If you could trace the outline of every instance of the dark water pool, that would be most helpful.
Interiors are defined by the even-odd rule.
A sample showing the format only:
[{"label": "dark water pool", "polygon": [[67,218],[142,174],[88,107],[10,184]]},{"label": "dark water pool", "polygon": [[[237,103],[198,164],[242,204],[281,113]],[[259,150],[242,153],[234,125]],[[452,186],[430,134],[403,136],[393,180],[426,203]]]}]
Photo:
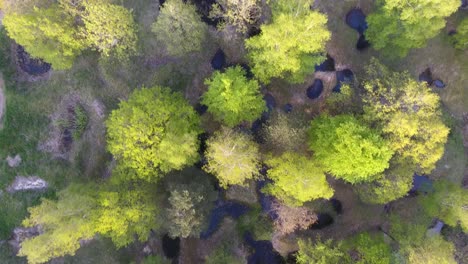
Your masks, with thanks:
[{"label": "dark water pool", "polygon": [[218,49],[211,61],[211,65],[213,69],[217,70],[221,70],[225,68],[226,64],[226,62],[225,53],[220,49]]},{"label": "dark water pool", "polygon": [[319,97],[323,91],[323,87],[324,88],[322,80],[318,79],[315,79],[313,84],[307,89],[306,93],[308,98],[311,99],[315,99]]},{"label": "dark water pool", "polygon": [[346,24],[357,31],[358,33],[363,34],[368,27],[366,20],[366,16],[361,9],[358,8],[354,8],[349,11],[346,16]]},{"label": "dark water pool", "polygon": [[253,254],[249,255],[247,263],[250,264],[284,264],[287,262],[283,258],[273,247],[271,241],[255,241],[250,233],[247,232],[244,236],[244,239],[247,245],[253,249]]},{"label": "dark water pool", "polygon": [[29,54],[26,52],[22,46],[18,45],[17,50],[17,57],[18,63],[21,69],[25,72],[31,75],[36,76],[41,75],[48,72],[51,68],[51,64],[45,62],[41,59],[31,58]]}]

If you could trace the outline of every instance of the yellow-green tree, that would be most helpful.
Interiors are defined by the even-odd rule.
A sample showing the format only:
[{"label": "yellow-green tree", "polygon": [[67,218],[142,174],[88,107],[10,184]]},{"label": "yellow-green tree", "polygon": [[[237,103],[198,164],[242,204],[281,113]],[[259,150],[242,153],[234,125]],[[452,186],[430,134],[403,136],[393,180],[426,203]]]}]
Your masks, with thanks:
[{"label": "yellow-green tree", "polygon": [[169,54],[175,56],[181,56],[191,52],[201,51],[204,40],[207,34],[207,26],[201,19],[200,15],[197,13],[196,8],[193,4],[187,3],[181,0],[168,0],[163,5],[156,21],[152,26],[152,30],[156,35],[157,39],[164,44]]},{"label": "yellow-green tree", "polygon": [[248,57],[252,66],[252,71],[257,78],[262,82],[266,84],[270,82],[271,78],[284,78],[293,83],[302,83],[307,75],[313,72],[315,64],[319,64],[325,60],[325,45],[332,35],[326,27],[327,21],[327,17],[319,12],[310,10],[311,1],[299,1],[279,0],[272,8],[273,13],[272,22],[269,24],[261,26],[261,34],[248,39],[245,43],[248,50]]},{"label": "yellow-green tree", "polygon": [[223,188],[227,188],[230,185],[244,185],[248,179],[252,179],[258,176],[260,165],[260,159],[259,146],[254,142],[250,136],[232,130],[228,128],[223,128],[214,134],[214,136],[207,141],[207,149],[205,153],[207,164],[204,168],[207,172],[215,175]]},{"label": "yellow-green tree", "polygon": [[105,56],[109,56],[112,52],[116,57],[121,59],[126,58],[136,52],[137,39],[136,32],[136,25],[133,19],[131,12],[122,6],[105,3],[89,3],[84,3],[84,11],[82,15],[82,20],[85,26],[80,30],[89,45]]},{"label": "yellow-green tree", "polygon": [[428,40],[436,36],[445,25],[445,19],[457,10],[460,5],[460,1],[456,0],[379,0],[377,3],[377,10],[369,15],[367,19],[369,27],[365,33],[366,37],[372,44],[375,49],[380,50],[386,55],[394,57],[404,57],[410,49],[424,47]]},{"label": "yellow-green tree", "polygon": [[409,192],[412,187],[414,171],[413,170],[413,166],[404,162],[398,162],[390,161],[390,168],[379,174],[376,181],[359,184],[354,186],[361,200],[370,204],[385,204],[397,199],[405,196]]},{"label": "yellow-green tree", "polygon": [[239,124],[244,121],[253,121],[258,118],[266,108],[265,103],[261,96],[259,84],[256,80],[249,80],[245,75],[245,71],[239,66],[227,68],[225,72],[215,71],[210,79],[205,80],[205,83],[208,87],[208,91],[203,94],[202,99],[202,103],[208,106],[208,112],[212,113],[216,119],[231,127]]},{"label": "yellow-green tree", "polygon": [[30,215],[22,224],[28,227],[40,226],[43,232],[39,235],[25,240],[21,245],[19,256],[26,256],[30,264],[43,263],[53,258],[74,254],[80,247],[80,241],[93,238],[97,234],[110,237],[117,247],[122,247],[134,241],[135,235],[142,241],[147,240],[151,229],[158,228],[158,224],[156,216],[159,212],[155,202],[154,193],[151,186],[140,187],[136,190],[129,186],[119,187],[107,185],[99,186],[94,184],[82,185],[74,184],[58,193],[58,200],[43,199],[41,204],[29,209]]},{"label": "yellow-green tree", "polygon": [[434,168],[437,161],[442,157],[449,130],[444,124],[441,115],[439,96],[431,91],[427,85],[414,80],[406,73],[391,72],[383,65],[374,59],[367,69],[367,79],[364,83],[365,93],[364,97],[365,107],[364,105],[365,119],[378,126],[389,143],[392,150],[402,158],[414,164],[417,170],[423,173],[430,173]]},{"label": "yellow-green tree", "polygon": [[340,263],[343,264],[349,263],[351,262],[349,257],[343,249],[341,242],[336,244],[331,240],[327,240],[322,242],[319,238],[315,241],[309,240],[299,240],[299,250],[296,256],[297,262],[299,264],[312,264],[310,263],[319,264]]},{"label": "yellow-green tree", "polygon": [[343,179],[351,183],[365,182],[369,182],[377,179],[380,173],[389,167],[389,161],[393,154],[387,141],[382,138],[378,133],[361,122],[351,115],[341,115],[333,117],[322,115],[312,120],[309,132],[309,147],[314,153],[313,158],[328,172],[339,178]]},{"label": "yellow-green tree", "polygon": [[274,181],[266,185],[263,191],[276,197],[285,203],[292,206],[301,206],[306,202],[321,198],[329,199],[333,196],[334,191],[328,183],[323,169],[309,158],[293,152],[286,152],[278,157],[271,157],[266,160],[266,164],[269,166],[268,177]]},{"label": "yellow-green tree", "polygon": [[31,12],[25,14],[11,13],[4,14],[3,24],[9,36],[25,48],[25,49],[32,57],[41,58],[47,62],[51,63],[53,68],[58,70],[67,69],[71,67],[75,58],[86,48],[85,43],[80,39],[78,30],[74,25],[74,21],[73,17],[63,13],[58,4],[54,4],[47,8],[42,9],[36,8]]},{"label": "yellow-green tree", "polygon": [[172,92],[168,87],[143,88],[134,91],[127,101],[123,101],[119,104],[119,108],[113,111],[106,122],[108,141],[108,148],[118,162],[118,167],[127,170],[123,177],[153,181],[158,180],[162,173],[166,173],[172,170],[180,170],[185,166],[194,164],[198,157],[198,135],[201,131],[200,126],[200,120],[197,114],[180,93]]},{"label": "yellow-green tree", "polygon": [[468,230],[468,191],[464,189],[460,186],[446,180],[440,180],[435,183],[433,192],[426,196],[421,196],[419,199],[427,214],[432,217],[436,217],[442,220],[448,225],[455,226],[459,224],[466,233]]}]

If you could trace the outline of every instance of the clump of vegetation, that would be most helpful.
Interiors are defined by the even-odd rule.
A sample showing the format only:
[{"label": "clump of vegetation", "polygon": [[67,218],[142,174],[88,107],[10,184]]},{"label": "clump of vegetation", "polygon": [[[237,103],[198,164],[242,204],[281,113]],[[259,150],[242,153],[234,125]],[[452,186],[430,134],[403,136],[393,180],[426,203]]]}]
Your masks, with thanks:
[{"label": "clump of vegetation", "polygon": [[254,142],[250,136],[240,133],[228,128],[223,128],[207,141],[207,149],[205,153],[207,164],[204,168],[207,172],[215,175],[219,181],[221,187],[226,188],[230,185],[244,185],[247,180],[256,178],[259,176],[260,162],[260,156],[258,144]]},{"label": "clump of vegetation", "polygon": [[[257,78],[263,83],[268,84],[272,78],[283,78],[292,83],[300,83],[304,82],[305,76],[313,72],[314,65],[322,63],[325,59],[325,44],[332,37],[326,26],[327,20],[326,16],[316,11],[310,11],[310,7],[313,1],[305,1],[296,3],[286,0],[279,0],[273,8],[273,15],[271,24],[261,25],[261,34],[247,39],[245,43],[248,50],[248,57],[252,65],[252,71]],[[295,36],[293,39],[289,36]]]},{"label": "clump of vegetation", "polygon": [[374,130],[368,127],[351,115],[343,115],[332,117],[322,115],[314,119],[309,130],[309,144],[310,148],[314,153],[313,158],[335,177],[343,179],[351,183],[355,183],[376,180],[379,174],[389,167],[389,161],[393,154],[387,142]]},{"label": "clump of vegetation", "polygon": [[200,134],[200,119],[194,110],[186,101],[181,94],[172,92],[167,87],[155,87],[151,88],[144,88],[137,90],[129,97],[128,101],[122,101],[117,109],[111,113],[106,123],[108,130],[108,149],[114,155],[120,168],[127,171],[125,177],[153,181],[162,177],[161,173],[166,173],[172,170],[181,170],[184,166],[194,164],[198,157],[198,134]]},{"label": "clump of vegetation", "polygon": [[243,263],[239,258],[234,255],[231,249],[229,244],[225,242],[220,245],[205,259],[205,263],[208,264],[218,264],[222,263],[231,264],[239,264]]},{"label": "clump of vegetation", "polygon": [[208,86],[208,90],[202,97],[202,103],[208,107],[208,111],[213,114],[216,119],[231,127],[239,124],[244,121],[253,121],[258,118],[266,108],[265,103],[259,91],[259,85],[257,81],[247,79],[245,70],[238,66],[227,68],[224,72],[215,71],[210,79],[205,80],[205,84]]},{"label": "clump of vegetation", "polygon": [[401,158],[414,164],[414,170],[424,173],[430,173],[435,167],[437,161],[442,157],[449,130],[443,123],[439,97],[434,93],[423,83],[419,83],[412,79],[408,73],[399,73],[390,71],[374,58],[367,69],[368,78],[364,83],[365,90],[364,101],[365,119],[377,126],[388,141],[390,148]]},{"label": "clump of vegetation", "polygon": [[[112,51],[117,57],[124,58],[136,52],[136,26],[130,11],[121,6],[97,1],[93,2],[81,1],[73,5],[64,1],[57,3],[38,5],[30,3],[34,8],[28,8],[24,6],[8,5],[11,9],[7,8],[3,22],[9,36],[25,48],[32,57],[41,58],[50,63],[54,69],[63,70],[71,68],[75,59],[85,50],[89,48],[96,49],[107,57]],[[78,20],[84,23],[74,23]],[[18,8],[22,12],[16,12]]]},{"label": "clump of vegetation", "polygon": [[224,21],[217,26],[221,29],[228,25],[231,25],[235,27],[237,31],[243,34],[247,33],[248,30],[257,23],[260,18],[262,10],[261,9],[260,2],[257,0],[220,0],[216,3],[214,3],[210,12],[210,17],[214,19],[221,19]]},{"label": "clump of vegetation", "polygon": [[455,35],[453,36],[453,40],[454,46],[458,49],[463,50],[468,48],[468,18],[466,18],[462,20],[462,21],[457,27]]},{"label": "clump of vegetation", "polygon": [[276,151],[280,153],[286,151],[300,151],[305,149],[303,145],[306,145],[307,137],[307,124],[302,119],[298,117],[285,114],[279,111],[275,111],[272,115],[267,121],[262,132],[264,138],[266,142],[265,145],[272,148]]},{"label": "clump of vegetation", "polygon": [[318,264],[339,263],[346,263],[350,262],[349,257],[344,250],[341,241],[336,244],[331,240],[321,241],[320,238],[315,241],[309,240],[299,240],[299,250],[296,256],[298,264],[305,264],[314,263]]},{"label": "clump of vegetation", "polygon": [[152,30],[156,35],[157,39],[164,44],[169,54],[175,56],[181,56],[191,52],[195,52],[200,51],[207,34],[207,25],[201,21],[200,15],[197,13],[196,8],[193,4],[187,3],[181,0],[168,0],[163,5],[156,21],[152,26]]},{"label": "clump of vegetation", "polygon": [[265,161],[269,169],[267,173],[269,178],[273,180],[273,183],[267,184],[263,191],[276,197],[285,203],[291,206],[301,206],[306,202],[321,198],[329,199],[333,196],[334,191],[328,183],[323,169],[315,162],[309,158],[293,152],[286,152],[278,157],[270,157]]},{"label": "clump of vegetation", "polygon": [[249,210],[249,212],[241,216],[237,222],[237,226],[236,226],[238,230],[240,235],[243,236],[246,232],[250,232],[255,240],[269,240],[272,238],[273,230],[273,225],[271,221],[268,216],[262,213],[261,206],[257,205]]},{"label": "clump of vegetation", "polygon": [[457,10],[460,5],[460,1],[456,0],[428,0],[424,1],[412,0],[383,0],[378,2],[378,7],[376,12],[370,14],[367,18],[369,27],[365,34],[367,39],[371,42],[373,47],[378,50],[382,50],[385,55],[393,57],[405,57],[411,48],[423,48],[428,40],[436,36],[445,25],[445,19]]},{"label": "clump of vegetation", "polygon": [[428,195],[420,197],[420,201],[429,216],[439,218],[447,224],[453,226],[460,225],[466,233],[468,230],[468,192],[460,186],[446,180],[441,180],[434,183],[434,191]]}]

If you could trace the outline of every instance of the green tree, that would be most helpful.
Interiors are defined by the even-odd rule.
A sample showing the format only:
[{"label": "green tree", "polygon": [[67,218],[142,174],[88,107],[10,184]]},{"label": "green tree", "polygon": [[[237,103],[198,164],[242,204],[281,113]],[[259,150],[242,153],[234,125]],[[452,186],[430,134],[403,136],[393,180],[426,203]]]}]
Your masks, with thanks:
[{"label": "green tree", "polygon": [[201,51],[202,45],[207,33],[207,25],[201,21],[201,17],[197,12],[195,6],[189,3],[185,3],[181,0],[167,0],[161,8],[158,18],[152,27],[152,31],[156,34],[158,39],[164,44],[169,54],[175,56],[181,56],[191,52]]},{"label": "green tree", "polygon": [[346,241],[345,246],[348,252],[352,251],[357,253],[358,259],[353,262],[359,264],[388,264],[393,263],[393,258],[391,249],[389,245],[385,243],[384,238],[382,234],[374,234],[372,235],[366,232],[367,233],[362,233]]},{"label": "green tree", "polygon": [[159,226],[155,216],[159,213],[155,203],[151,185],[144,188],[139,187],[139,190],[133,190],[127,186],[123,188],[117,188],[106,185],[102,187],[95,185],[82,185],[74,184],[58,193],[58,201],[43,199],[41,204],[29,209],[30,215],[22,224],[28,227],[40,226],[43,232],[39,235],[25,240],[22,244],[18,255],[27,257],[29,263],[43,263],[53,258],[67,255],[73,255],[80,247],[80,241],[93,238],[97,233],[111,238],[117,247],[121,247],[133,242],[136,233],[141,241],[147,240],[150,230]]},{"label": "green tree", "polygon": [[268,177],[273,180],[273,183],[267,185],[263,190],[267,193],[275,196],[287,204],[293,206],[301,206],[306,202],[321,198],[329,199],[333,196],[334,191],[327,182],[323,169],[308,158],[302,155],[292,152],[286,152],[278,157],[271,157],[265,161],[270,168],[268,171]]},{"label": "green tree", "polygon": [[219,246],[209,255],[207,257],[205,261],[206,264],[239,264],[244,263],[232,252],[232,248],[231,245],[226,242],[224,242]]},{"label": "green tree", "polygon": [[462,21],[458,26],[456,32],[456,33],[453,37],[453,41],[456,48],[461,50],[466,49],[468,48],[468,18],[466,18],[462,20]]},{"label": "green tree", "polygon": [[105,56],[109,56],[112,52],[114,54],[119,58],[126,58],[130,55],[136,52],[137,39],[136,32],[136,26],[132,16],[131,12],[124,7],[116,5],[103,3],[84,3],[85,10],[82,19],[84,26],[81,31],[84,37],[89,44]]},{"label": "green tree", "polygon": [[204,168],[207,172],[215,175],[218,179],[222,187],[226,188],[230,185],[241,185],[245,184],[246,180],[257,177],[259,173],[258,171],[260,167],[260,156],[258,144],[252,141],[251,137],[245,134],[239,133],[227,128],[223,128],[214,134],[214,136],[207,141],[207,148],[205,155],[208,163]]},{"label": "green tree", "polygon": [[166,186],[169,193],[165,217],[165,224],[171,237],[198,237],[201,231],[205,228],[208,221],[209,214],[217,197],[217,193],[214,189],[214,185],[209,181],[208,175],[202,174],[198,171],[191,170],[178,173],[180,175],[171,175]]},{"label": "green tree", "polygon": [[245,75],[245,71],[239,66],[227,68],[225,72],[215,71],[210,79],[205,80],[205,83],[208,87],[208,91],[202,96],[202,103],[208,106],[208,111],[213,114],[216,119],[223,122],[230,127],[237,125],[244,121],[253,121],[259,117],[266,108],[265,103],[259,91],[259,83],[255,80],[248,80]]},{"label": "green tree", "polygon": [[311,1],[298,1],[280,0],[273,9],[272,23],[261,26],[261,34],[247,39],[245,43],[248,50],[248,57],[252,65],[252,71],[261,82],[268,84],[272,78],[285,78],[292,83],[300,83],[304,82],[305,76],[313,71],[315,65],[319,64],[325,60],[325,44],[330,39],[331,35],[326,26],[328,17],[316,11],[310,11],[310,7]]},{"label": "green tree", "polygon": [[367,79],[364,83],[365,92],[364,99],[364,104],[365,119],[381,129],[384,136],[388,141],[392,150],[402,158],[407,160],[415,165],[415,170],[425,173],[430,173],[434,168],[437,161],[442,157],[449,130],[444,124],[441,115],[439,96],[431,91],[424,83],[419,83],[411,79],[408,73],[401,73],[391,72],[374,58],[367,69]]},{"label": "green tree", "polygon": [[309,145],[311,150],[314,151],[314,157],[317,162],[323,165],[326,170],[338,178],[343,179],[351,183],[355,183],[376,180],[379,174],[389,167],[389,161],[393,154],[386,141],[375,131],[366,126],[354,117],[350,115],[342,115],[331,117],[322,115],[312,120],[309,132]]},{"label": "green tree", "polygon": [[468,230],[468,191],[467,191],[458,185],[446,180],[441,180],[434,183],[434,191],[426,196],[421,196],[419,199],[425,210],[431,217],[436,217],[442,220],[448,225],[455,226],[459,223],[466,233]]},{"label": "green tree", "polygon": [[23,46],[32,57],[41,58],[50,63],[54,69],[61,70],[70,68],[74,60],[86,47],[85,43],[79,38],[79,32],[74,25],[74,21],[73,17],[63,13],[56,3],[45,9],[36,8],[31,12],[25,14],[11,13],[7,13],[2,21],[9,36],[19,44]]},{"label": "green tree", "polygon": [[370,204],[385,204],[405,196],[409,192],[412,187],[414,173],[410,165],[402,163],[394,163],[390,162],[390,168],[381,173],[375,181],[356,185],[355,188],[361,200]]},{"label": "green tree", "polygon": [[334,245],[333,241],[330,239],[323,242],[319,239],[315,241],[307,240],[299,240],[299,250],[296,256],[298,264],[320,264],[339,263],[341,264],[350,263],[350,259],[344,251],[341,243]]},{"label": "green tree", "polygon": [[379,0],[377,3],[377,10],[368,16],[367,20],[369,27],[365,33],[366,37],[372,44],[375,49],[380,50],[386,55],[404,57],[410,49],[425,47],[427,40],[436,36],[445,25],[445,19],[457,10],[460,5],[460,1],[456,0]]},{"label": "green tree", "polygon": [[171,92],[169,88],[158,87],[144,88],[134,91],[127,101],[122,101],[117,109],[112,112],[106,122],[108,141],[108,148],[118,162],[118,167],[127,170],[127,177],[148,180],[156,180],[161,177],[161,173],[166,173],[172,170],[179,170],[196,162],[198,155],[198,135],[201,131],[199,118],[197,114],[180,93]]},{"label": "green tree", "polygon": [[454,245],[450,242],[444,240],[442,236],[439,235],[427,237],[427,224],[418,219],[415,222],[414,218],[409,222],[403,220],[399,217],[395,215],[390,216],[391,225],[390,232],[392,237],[398,242],[400,257],[401,255],[406,263],[414,264],[423,263],[436,264],[440,263],[447,264],[457,263],[454,259]]},{"label": "green tree", "polygon": [[433,237],[424,239],[421,245],[413,247],[407,249],[408,259],[408,264],[417,264],[421,263],[430,264],[454,264],[458,263],[454,258],[454,253],[455,249],[453,243],[449,242],[445,240],[440,236],[435,236]]},{"label": "green tree", "polygon": [[258,0],[218,0],[217,3],[214,3],[210,12],[210,17],[216,19],[222,19],[223,22],[217,26],[222,29],[227,25],[231,25],[235,27],[238,32],[245,34],[251,26],[255,24],[260,19],[262,10],[260,4]]}]

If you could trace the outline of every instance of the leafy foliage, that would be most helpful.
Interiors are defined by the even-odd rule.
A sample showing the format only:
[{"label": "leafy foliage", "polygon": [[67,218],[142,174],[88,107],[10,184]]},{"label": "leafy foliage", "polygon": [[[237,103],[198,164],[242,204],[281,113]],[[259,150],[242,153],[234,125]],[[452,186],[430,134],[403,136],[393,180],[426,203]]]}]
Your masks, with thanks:
[{"label": "leafy foliage", "polygon": [[434,192],[426,196],[420,197],[420,201],[425,210],[430,216],[439,218],[449,225],[455,226],[459,223],[466,233],[468,230],[468,192],[458,185],[445,180],[441,180],[434,183]]},{"label": "leafy foliage", "polygon": [[229,249],[230,245],[231,244],[223,243],[215,249],[209,256],[207,256],[205,263],[208,264],[239,264],[244,263],[236,257],[233,253],[230,248]]},{"label": "leafy foliage", "polygon": [[137,39],[136,32],[136,26],[132,16],[131,12],[122,6],[103,3],[84,3],[85,11],[82,17],[84,25],[82,32],[87,42],[105,56],[109,56],[111,52],[115,54],[117,58],[123,59],[136,52]]},{"label": "leafy foliage", "polygon": [[323,165],[326,170],[338,178],[341,178],[351,183],[376,180],[379,174],[389,167],[389,161],[393,154],[386,141],[380,137],[378,133],[364,125],[354,117],[350,115],[341,115],[333,117],[323,116],[323,115],[314,119],[309,130],[309,143],[310,149],[314,151],[314,158],[319,164]]},{"label": "leafy foliage", "polygon": [[319,239],[315,241],[307,240],[299,240],[299,250],[296,256],[298,264],[308,264],[312,263],[317,264],[342,263],[350,263],[349,257],[346,254],[342,248],[342,244],[340,243],[334,245],[333,241],[329,239],[323,242]]},{"label": "leafy foliage", "polygon": [[368,233],[362,233],[354,237],[349,240],[346,246],[347,249],[356,252],[359,258],[353,263],[364,264],[388,264],[393,263],[392,261],[393,259],[391,249],[389,245],[385,243],[383,235],[372,235]]},{"label": "leafy foliage", "polygon": [[374,59],[367,69],[368,76],[364,86],[366,93],[364,97],[364,103],[365,119],[378,125],[381,129],[385,138],[387,138],[391,148],[398,156],[411,162],[423,173],[430,173],[434,168],[437,161],[442,157],[449,130],[443,123],[439,106],[439,97],[434,93],[423,83],[419,83],[411,79],[408,73],[397,73],[391,72],[384,66]]},{"label": "leafy foliage", "polygon": [[370,14],[367,18],[369,28],[365,33],[367,38],[375,49],[382,50],[385,55],[396,57],[405,57],[411,48],[420,48],[425,46],[427,41],[436,36],[445,25],[445,18],[449,16],[457,10],[460,5],[460,1],[456,0],[379,0],[376,12]]},{"label": "leafy foliage", "polygon": [[375,181],[361,184],[355,186],[360,199],[365,202],[371,204],[385,204],[405,196],[408,193],[412,186],[414,173],[411,166],[407,164],[401,163],[392,164],[391,162],[390,168],[384,171]]},{"label": "leafy foliage", "polygon": [[307,138],[307,130],[308,128],[307,123],[296,116],[287,115],[279,111],[273,113],[271,117],[267,121],[266,125],[262,132],[267,146],[274,148],[277,152],[292,151],[299,151],[303,149],[306,144]]},{"label": "leafy foliage", "polygon": [[151,191],[151,185],[139,190],[133,190],[127,187],[118,189],[110,188],[108,186],[100,188],[95,185],[79,185],[75,184],[65,189],[58,194],[58,201],[43,199],[40,205],[29,209],[30,217],[23,222],[25,226],[30,227],[40,225],[44,232],[38,236],[25,240],[21,245],[19,256],[26,256],[29,263],[43,263],[52,258],[68,255],[73,255],[80,247],[80,241],[90,239],[97,233],[110,237],[118,248],[124,246],[135,240],[133,235],[137,234],[141,240],[147,240],[150,229],[159,227],[154,216],[158,213]]},{"label": "leafy foliage", "polygon": [[143,179],[149,181],[158,179],[161,172],[166,173],[174,169],[179,170],[185,166],[193,164],[197,158],[198,138],[200,121],[198,115],[186,101],[181,94],[171,92],[168,88],[160,87],[138,89],[129,97],[128,101],[121,102],[118,109],[114,110],[110,115],[106,123],[108,130],[108,149],[115,157],[122,168],[132,170],[136,174],[130,174],[126,177]]},{"label": "leafy foliage", "polygon": [[207,28],[206,24],[202,22],[200,16],[197,12],[195,6],[189,3],[185,3],[181,0],[167,0],[161,8],[157,21],[152,25],[152,31],[156,34],[158,39],[164,44],[169,54],[175,56],[181,56],[188,53],[202,50],[202,45],[207,33]]},{"label": "leafy foliage", "polygon": [[194,237],[198,237],[200,233],[207,223],[210,211],[217,197],[217,194],[214,189],[213,184],[209,181],[208,176],[197,172],[192,172],[188,175],[179,175],[179,177],[172,175],[168,180],[167,188],[169,193],[168,202],[168,207],[166,208],[165,223],[171,237],[180,237],[185,238],[190,236]]},{"label": "leafy foliage", "polygon": [[224,21],[218,27],[222,28],[227,25],[231,25],[235,27],[238,32],[242,33],[246,33],[250,27],[254,24],[260,19],[261,13],[261,9],[260,4],[258,0],[220,0],[214,3],[210,12],[210,18],[219,18]]},{"label": "leafy foliage", "polygon": [[325,60],[325,44],[330,39],[331,35],[326,26],[327,20],[326,16],[316,11],[310,11],[310,1],[299,1],[297,4],[287,0],[280,0],[278,4],[279,8],[273,9],[273,19],[272,23],[261,26],[261,34],[248,39],[245,43],[248,50],[248,57],[252,65],[252,71],[261,82],[268,84],[272,78],[285,78],[292,83],[302,83],[306,75],[312,72],[315,65],[319,64]]},{"label": "leafy foliage", "polygon": [[259,83],[255,80],[248,80],[245,75],[245,71],[239,66],[229,68],[224,72],[215,71],[210,79],[205,80],[205,84],[208,86],[208,90],[203,96],[202,103],[208,106],[208,111],[214,115],[216,119],[223,122],[231,127],[239,124],[243,121],[252,121],[256,119],[266,110],[265,103],[259,91]]},{"label": "leafy foliage", "polygon": [[268,177],[273,180],[273,183],[267,185],[263,190],[267,193],[272,195],[278,198],[287,204],[293,206],[300,206],[306,202],[321,198],[329,199],[333,196],[334,191],[327,182],[325,174],[322,168],[306,157],[293,152],[286,152],[278,157],[271,157],[265,161],[270,168],[268,171]]},{"label": "leafy foliage", "polygon": [[67,69],[71,67],[75,58],[87,47],[79,38],[79,32],[74,26],[74,21],[72,17],[62,13],[58,5],[52,5],[46,9],[35,9],[31,12],[26,14],[11,13],[4,16],[3,23],[9,36],[19,44],[23,46],[31,56],[41,58],[52,64],[53,68],[58,70]]},{"label": "leafy foliage", "polygon": [[456,263],[454,259],[454,245],[450,242],[446,241],[439,235],[428,237],[426,234],[427,228],[426,224],[413,221],[409,223],[394,215],[391,215],[391,235],[399,243],[399,251],[407,263],[413,264],[420,263],[428,263],[432,264],[441,263],[447,264],[452,263]]},{"label": "leafy foliage", "polygon": [[461,50],[466,49],[468,48],[468,18],[466,18],[462,20],[462,21],[457,27],[456,33],[453,37],[453,41],[456,48]]},{"label": "leafy foliage", "polygon": [[252,141],[251,137],[247,135],[239,133],[227,128],[223,128],[214,134],[214,136],[207,141],[207,148],[205,155],[208,163],[204,168],[207,172],[215,175],[218,179],[222,187],[226,188],[230,185],[241,185],[245,184],[246,180],[257,177],[259,173],[258,171],[260,167],[260,155],[258,145]]}]

